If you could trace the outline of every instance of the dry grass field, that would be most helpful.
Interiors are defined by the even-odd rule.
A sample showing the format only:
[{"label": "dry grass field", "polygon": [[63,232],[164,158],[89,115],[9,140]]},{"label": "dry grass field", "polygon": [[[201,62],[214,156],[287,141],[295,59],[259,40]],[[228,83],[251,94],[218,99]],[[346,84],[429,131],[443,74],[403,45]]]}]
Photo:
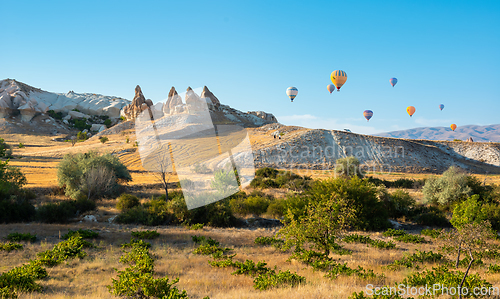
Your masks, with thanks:
[{"label": "dry grass field", "polygon": [[[270,246],[261,246],[254,243],[257,236],[271,236],[279,229],[249,228],[228,228],[224,229],[208,227],[195,231],[179,226],[149,227],[108,223],[108,219],[117,214],[116,199],[109,199],[99,202],[97,211],[91,213],[98,219],[99,223],[87,223],[76,220],[68,225],[31,223],[17,224],[0,224],[0,239],[13,232],[37,234],[37,242],[26,244],[24,250],[8,252],[0,251],[0,273],[21,265],[36,257],[36,253],[49,249],[60,240],[60,236],[68,231],[83,228],[98,231],[100,237],[92,241],[99,247],[86,250],[89,255],[81,260],[76,259],[48,269],[49,277],[40,281],[45,290],[41,293],[21,294],[20,298],[114,298],[106,287],[116,275],[115,269],[126,268],[118,262],[121,254],[120,244],[129,241],[131,231],[153,229],[161,234],[160,238],[152,241],[152,251],[157,259],[154,264],[157,276],[179,277],[178,288],[186,290],[190,298],[271,298],[346,298],[355,291],[362,291],[368,283],[381,286],[399,281],[409,274],[411,270],[390,271],[383,267],[407,253],[413,253],[417,250],[437,251],[439,246],[429,237],[425,237],[430,243],[417,245],[397,242],[397,249],[386,250],[373,248],[363,244],[345,244],[345,248],[352,250],[353,255],[331,256],[353,268],[359,266],[373,270],[377,275],[384,274],[385,278],[367,279],[341,276],[333,281],[324,277],[324,273],[313,271],[311,267],[296,261],[286,262],[291,253],[283,253]],[[134,144],[135,136],[132,131],[109,136],[109,141],[103,144],[96,138],[72,146],[71,143],[52,141],[53,137],[13,134],[1,136],[10,144],[24,143],[24,148],[13,147],[15,158],[8,163],[20,168],[28,180],[27,188],[34,190],[49,190],[57,185],[57,166],[65,153],[85,152],[90,150],[116,153],[131,173],[133,180],[127,184],[129,189],[144,200],[154,194],[161,194],[162,190],[154,185],[158,182],[152,174],[144,170]],[[208,236],[217,240],[224,246],[232,248],[238,261],[250,260],[267,262],[268,266],[283,270],[291,270],[306,278],[307,282],[295,288],[282,288],[263,291],[254,290],[252,278],[245,276],[231,275],[232,270],[212,267],[208,264],[209,256],[192,254],[196,246],[190,238],[194,235]],[[396,180],[400,178],[422,179],[430,176],[426,174],[372,173],[374,177],[387,180]],[[495,286],[500,286],[500,274],[488,274],[485,267],[472,268],[471,273],[479,273]],[[55,195],[46,191],[35,200],[36,205],[47,202],[64,200],[65,196]],[[479,179],[489,184],[500,184],[500,175],[477,175]],[[321,171],[298,172],[320,180],[329,177],[331,173]],[[358,232],[376,239],[389,240],[380,233],[370,233]],[[270,191],[274,196],[283,197],[288,191],[276,189]],[[411,195],[418,200],[422,200],[421,190],[410,190]],[[257,134],[252,137],[252,142],[260,142]],[[176,182],[177,178],[171,175],[170,182]],[[412,233],[419,233],[418,228]]]}]

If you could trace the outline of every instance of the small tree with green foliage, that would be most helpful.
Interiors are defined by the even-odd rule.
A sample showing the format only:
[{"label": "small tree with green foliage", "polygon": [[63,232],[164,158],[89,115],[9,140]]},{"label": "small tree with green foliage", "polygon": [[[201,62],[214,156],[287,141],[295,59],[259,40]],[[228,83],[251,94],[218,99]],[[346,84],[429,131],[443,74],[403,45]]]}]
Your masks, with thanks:
[{"label": "small tree with green foliage", "polygon": [[[111,194],[118,186],[118,180],[129,181],[132,179],[126,167],[121,163],[117,157],[110,154],[101,154],[94,152],[70,154],[65,155],[63,159],[58,166],[58,183],[60,187],[64,187],[67,196],[76,199],[83,196],[97,198]],[[105,184],[98,183],[97,180],[104,181]],[[99,186],[92,186],[95,182]]]},{"label": "small tree with green foliage", "polygon": [[336,160],[335,173],[338,175],[346,177],[350,177],[357,176],[361,178],[363,178],[364,175],[360,168],[360,161],[355,157],[351,156],[349,157],[338,159]]},{"label": "small tree with green foliage", "polygon": [[432,177],[427,179],[422,191],[426,200],[431,203],[436,204],[447,205],[464,200],[472,194],[472,190],[469,185],[469,176],[459,168],[452,165],[447,171],[445,171],[441,177]]}]

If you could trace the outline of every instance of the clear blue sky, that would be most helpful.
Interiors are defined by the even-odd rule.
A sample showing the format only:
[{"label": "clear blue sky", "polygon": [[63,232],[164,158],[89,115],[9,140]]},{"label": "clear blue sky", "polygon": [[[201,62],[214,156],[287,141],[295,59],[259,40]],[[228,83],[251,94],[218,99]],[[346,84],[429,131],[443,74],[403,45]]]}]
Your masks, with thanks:
[{"label": "clear blue sky", "polygon": [[[373,133],[426,126],[475,125],[499,124],[498,111],[500,104],[500,1],[401,1],[232,1],[4,1],[0,2],[1,11],[0,78],[13,78],[42,89],[55,92],[91,92],[133,99],[135,85],[140,84],[146,97],[158,102],[165,99],[171,86],[182,92],[189,86],[195,88],[207,85],[222,102],[240,110],[263,110],[275,114],[282,123],[329,129],[349,128],[359,133]],[[337,69],[345,70],[349,79],[339,92],[329,93],[325,87],[330,83],[330,73]],[[292,104],[284,92],[288,86],[296,86],[300,92]],[[375,112],[368,124],[361,114],[367,108]],[[404,110],[409,104],[416,107],[416,114],[411,119]],[[399,83],[393,89],[388,82],[391,77],[398,77]],[[437,106],[442,103],[446,106],[442,112]]]}]

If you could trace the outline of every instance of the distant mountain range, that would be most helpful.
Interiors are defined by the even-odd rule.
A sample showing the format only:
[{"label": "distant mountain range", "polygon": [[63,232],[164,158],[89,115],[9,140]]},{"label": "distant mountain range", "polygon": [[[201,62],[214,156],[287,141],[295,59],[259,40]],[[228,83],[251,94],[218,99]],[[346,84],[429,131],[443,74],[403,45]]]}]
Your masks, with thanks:
[{"label": "distant mountain range", "polygon": [[465,140],[472,136],[474,142],[500,142],[500,124],[483,126],[473,125],[459,126],[454,132],[448,127],[429,127],[415,128],[406,130],[396,131],[378,134],[374,134],[375,136],[386,137],[412,139],[439,140],[446,140],[451,141],[455,139]]}]

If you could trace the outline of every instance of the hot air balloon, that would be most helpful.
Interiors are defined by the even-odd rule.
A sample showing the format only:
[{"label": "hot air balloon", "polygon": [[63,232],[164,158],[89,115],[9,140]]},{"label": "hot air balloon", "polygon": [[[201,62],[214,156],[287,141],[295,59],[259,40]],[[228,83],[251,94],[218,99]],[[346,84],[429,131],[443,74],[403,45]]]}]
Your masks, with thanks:
[{"label": "hot air balloon", "polygon": [[398,82],[397,78],[391,78],[390,80],[390,84],[392,85],[393,88],[397,83]]},{"label": "hot air balloon", "polygon": [[346,81],[347,80],[347,76],[345,72],[341,70],[336,70],[331,73],[331,79],[332,83],[336,86],[338,91],[340,90],[340,89]]},{"label": "hot air balloon", "polygon": [[295,87],[289,87],[286,92],[286,93],[289,97],[291,100],[292,103],[295,97],[296,97],[298,93],[298,89]]},{"label": "hot air balloon", "polygon": [[451,124],[450,128],[451,128],[454,132],[457,127],[457,125],[455,124]]},{"label": "hot air balloon", "polygon": [[444,105],[442,104],[440,104],[439,107],[440,110],[442,111],[444,107]]},{"label": "hot air balloon", "polygon": [[412,106],[408,106],[406,110],[407,112],[410,116],[411,118],[413,114],[414,114],[416,109],[414,109],[416,108]]},{"label": "hot air balloon", "polygon": [[370,110],[365,110],[363,113],[364,117],[368,120],[366,121],[369,121],[373,115],[373,112]]},{"label": "hot air balloon", "polygon": [[335,89],[335,85],[331,84],[330,83],[327,87],[328,90],[331,94]]}]

